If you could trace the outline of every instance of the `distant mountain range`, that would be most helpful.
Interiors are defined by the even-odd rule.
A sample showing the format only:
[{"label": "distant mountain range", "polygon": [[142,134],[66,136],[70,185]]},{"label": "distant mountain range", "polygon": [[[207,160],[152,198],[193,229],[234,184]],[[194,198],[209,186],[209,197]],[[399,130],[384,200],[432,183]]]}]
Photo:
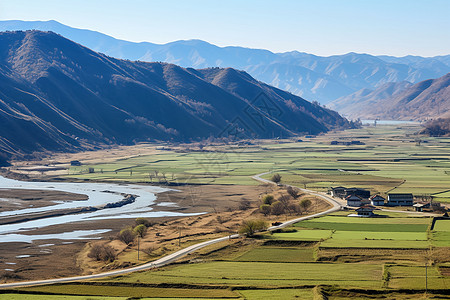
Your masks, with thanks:
[{"label": "distant mountain range", "polygon": [[376,119],[376,118],[392,120],[426,120],[444,117],[450,117],[450,73],[439,78],[426,80],[413,85],[407,82],[393,83],[386,84],[374,90],[361,90],[355,93],[337,100],[329,104],[330,108],[335,109],[347,116],[351,118],[357,118]]},{"label": "distant mountain range", "polygon": [[348,121],[335,112],[291,94],[258,81],[245,72],[229,68],[192,69],[166,63],[135,62],[113,58],[94,51],[54,33],[37,31],[0,32],[0,148],[0,152],[19,156],[36,151],[57,150],[79,150],[106,144],[132,144],[136,142],[162,140],[187,141],[211,138],[228,139],[287,137],[302,133],[316,134],[334,128],[352,126]]},{"label": "distant mountain range", "polygon": [[246,71],[255,78],[278,88],[289,91],[311,101],[316,101],[325,104],[363,89],[369,89],[373,90],[389,82],[401,82],[406,81],[415,83],[432,78],[438,78],[450,72],[450,55],[427,58],[414,56],[399,57],[383,56],[376,56],[352,53],[327,57],[322,57],[296,51],[284,53],[274,53],[266,50],[237,47],[220,47],[198,40],[178,41],[161,45],[144,42],[140,44],[116,39],[94,31],[71,28],[55,21],[36,22],[24,21],[0,21],[0,31],[11,30],[22,30],[35,29],[56,32],[74,41],[94,50],[117,58],[146,61],[158,61],[172,63],[185,67],[201,68],[214,67],[231,67]]}]

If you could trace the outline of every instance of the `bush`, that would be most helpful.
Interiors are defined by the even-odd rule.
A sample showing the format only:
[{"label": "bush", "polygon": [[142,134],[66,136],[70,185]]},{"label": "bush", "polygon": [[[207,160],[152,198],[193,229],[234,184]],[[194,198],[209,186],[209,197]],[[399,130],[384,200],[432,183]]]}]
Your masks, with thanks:
[{"label": "bush", "polygon": [[254,235],[257,231],[262,231],[268,228],[268,226],[266,222],[262,220],[244,220],[242,224],[240,230],[239,228],[239,233],[250,237]]},{"label": "bush", "polygon": [[147,227],[143,224],[139,224],[141,225],[137,225],[133,230],[134,234],[137,235],[142,238],[145,236],[147,229]]},{"label": "bush", "polygon": [[134,241],[135,235],[132,229],[130,228],[125,228],[127,229],[122,229],[119,233],[117,237],[118,239],[127,245],[131,244]]},{"label": "bush", "polygon": [[300,196],[299,191],[291,186],[288,186],[287,191],[287,192],[293,199],[297,199]]},{"label": "bush", "polygon": [[98,243],[92,246],[88,254],[88,257],[92,258],[98,261],[112,262],[116,259],[116,255],[115,251],[111,246]]},{"label": "bush", "polygon": [[146,226],[144,227],[149,227],[155,224],[153,223],[148,220],[144,218],[137,218],[135,221],[135,226],[142,225]]},{"label": "bush", "polygon": [[271,210],[271,206],[268,204],[262,204],[260,207],[260,212],[264,214],[266,216],[270,214]]},{"label": "bush", "polygon": [[279,183],[281,182],[281,175],[277,173],[276,173],[271,177],[271,181],[278,184]]},{"label": "bush", "polygon": [[280,215],[284,213],[285,209],[284,205],[279,201],[275,201],[271,206],[271,213],[274,215]]},{"label": "bush", "polygon": [[271,205],[274,201],[274,196],[270,194],[267,194],[262,197],[262,203],[264,204]]},{"label": "bush", "polygon": [[300,206],[302,210],[307,211],[312,204],[311,200],[307,199],[302,199],[304,200],[300,201]]}]

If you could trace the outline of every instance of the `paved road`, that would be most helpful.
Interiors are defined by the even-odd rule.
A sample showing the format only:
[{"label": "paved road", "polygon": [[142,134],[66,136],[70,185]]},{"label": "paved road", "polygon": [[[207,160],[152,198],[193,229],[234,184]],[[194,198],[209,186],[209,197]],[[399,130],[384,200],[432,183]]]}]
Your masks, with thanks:
[{"label": "paved road", "polygon": [[[163,266],[169,264],[190,253],[207,246],[234,238],[239,238],[238,234],[228,236],[207,241],[187,247],[169,255],[163,257],[157,260],[134,267],[102,273],[90,275],[69,277],[52,279],[0,284],[0,288],[13,288],[37,285],[61,283],[84,280],[95,279],[111,276],[121,275],[138,271],[147,270]],[[334,206],[326,211],[303,217],[302,217],[287,221],[277,226],[273,226],[268,229],[270,231],[289,226],[300,221],[309,219],[324,215],[341,209],[341,204],[334,199],[323,194],[318,193],[314,191],[305,189],[299,189],[303,192],[320,197]],[[260,177],[271,172],[266,172],[253,176],[253,179],[264,183],[273,184],[275,183]]]}]

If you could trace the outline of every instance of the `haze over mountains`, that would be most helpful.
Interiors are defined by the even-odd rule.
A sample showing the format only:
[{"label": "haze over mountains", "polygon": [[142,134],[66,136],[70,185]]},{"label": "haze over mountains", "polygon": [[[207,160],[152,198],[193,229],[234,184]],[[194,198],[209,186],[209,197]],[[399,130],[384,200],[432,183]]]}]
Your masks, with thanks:
[{"label": "haze over mountains", "polygon": [[350,126],[348,121],[335,112],[258,81],[245,72],[229,68],[195,69],[164,63],[135,62],[113,58],[96,52],[54,33],[37,31],[0,32],[0,152],[19,156],[36,151],[55,150],[78,150],[105,144],[130,144],[141,141],[169,140],[178,141],[198,140],[211,137],[228,139],[286,137],[301,133],[317,134],[333,128]]},{"label": "haze over mountains", "polygon": [[382,86],[374,91],[362,90],[349,96],[337,100],[328,105],[333,109],[337,109],[351,118],[359,117],[368,119],[407,120],[428,120],[442,117],[445,118],[450,118],[450,73],[439,78],[426,80],[413,85],[405,82],[397,83],[390,83]]},{"label": "haze over mountains", "polygon": [[325,104],[363,89],[375,89],[389,82],[401,82],[406,81],[414,83],[433,78],[438,78],[450,72],[450,55],[427,58],[415,56],[398,57],[382,56],[376,56],[352,53],[327,57],[322,57],[296,51],[284,53],[274,53],[266,50],[237,47],[219,47],[200,40],[178,41],[161,45],[149,43],[134,43],[115,39],[109,36],[93,31],[77,29],[66,26],[55,21],[39,22],[9,21],[0,21],[0,30],[18,30],[35,29],[53,31],[96,51],[101,52],[113,57],[134,60],[170,62],[185,67],[201,68],[212,67],[230,67],[244,70],[257,79],[281,89],[289,91],[311,101],[318,101]]}]

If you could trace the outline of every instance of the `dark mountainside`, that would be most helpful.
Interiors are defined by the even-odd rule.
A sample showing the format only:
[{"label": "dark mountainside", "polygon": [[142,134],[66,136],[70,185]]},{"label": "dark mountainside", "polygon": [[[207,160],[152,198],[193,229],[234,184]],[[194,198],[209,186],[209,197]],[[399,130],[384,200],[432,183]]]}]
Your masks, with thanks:
[{"label": "dark mountainside", "polygon": [[301,98],[259,82],[246,73],[232,69],[186,69],[172,64],[139,62],[117,59],[98,53],[51,32],[32,31],[0,33],[0,150],[10,156],[19,156],[45,150],[72,151],[110,144],[131,144],[141,141],[184,141],[197,140],[211,137],[228,139],[286,137],[301,133],[317,134],[332,128],[350,127],[350,123],[335,112],[309,102]]},{"label": "dark mountainside", "polygon": [[423,81],[408,87],[408,83],[399,88],[399,84],[392,84],[386,87],[391,87],[392,91],[387,93],[383,93],[381,88],[364,96],[357,97],[356,101],[352,102],[350,97],[332,103],[331,107],[352,118],[361,117],[359,118],[374,119],[378,118],[389,120],[426,120],[450,116],[450,73],[442,77]]},{"label": "dark mountainside", "polygon": [[201,68],[214,67],[231,67],[246,71],[255,78],[278,88],[289,91],[306,99],[326,104],[338,98],[349,95],[362,89],[375,89],[386,83],[407,81],[415,83],[431,78],[438,78],[450,72],[450,55],[427,58],[412,56],[401,57],[379,56],[352,53],[327,57],[323,57],[295,51],[283,53],[274,53],[266,50],[237,47],[219,47],[200,40],[177,41],[161,45],[144,42],[136,43],[116,39],[94,31],[77,29],[66,26],[55,21],[37,22],[25,21],[0,21],[0,30],[17,30],[36,29],[55,32],[96,51],[101,52],[113,57],[133,60],[152,61],[161,61],[175,64],[185,67]]}]

